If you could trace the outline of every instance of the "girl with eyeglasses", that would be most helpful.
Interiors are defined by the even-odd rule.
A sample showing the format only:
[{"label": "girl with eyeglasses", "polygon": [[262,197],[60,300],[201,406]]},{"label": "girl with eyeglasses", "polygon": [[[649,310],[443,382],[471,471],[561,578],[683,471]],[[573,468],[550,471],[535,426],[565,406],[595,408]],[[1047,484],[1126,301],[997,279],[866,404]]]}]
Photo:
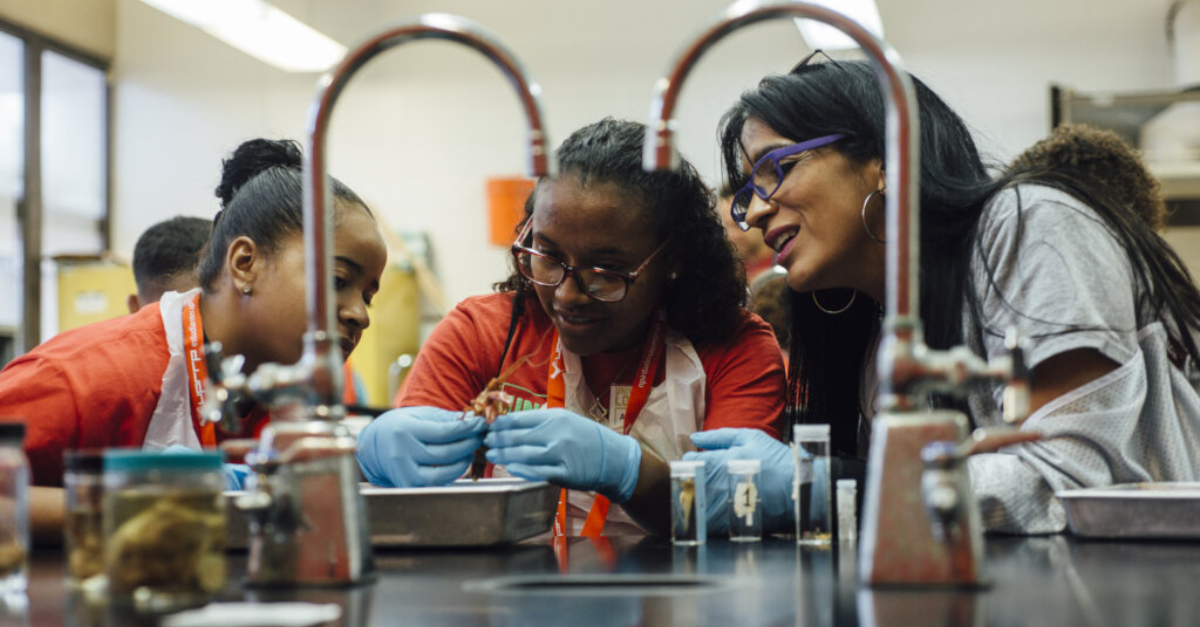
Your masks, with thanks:
[{"label": "girl with eyeglasses", "polygon": [[[359,437],[358,459],[371,483],[409,487],[443,484],[463,476],[477,447],[486,443],[493,475],[549,481],[568,489],[557,531],[569,535],[614,535],[665,531],[669,514],[668,462],[691,450],[690,434],[715,427],[746,427],[773,439],[779,436],[785,379],[772,330],[760,319],[742,310],[746,285],[713,207],[712,195],[690,163],[674,173],[646,173],[641,166],[644,125],[605,118],[574,133],[557,149],[559,176],[539,180],[512,248],[515,269],[494,294],[466,299],[432,332],[396,402],[401,408],[377,418]],[[463,411],[494,377],[503,375],[499,390],[509,396],[513,411],[487,426],[477,415],[462,419]]]},{"label": "girl with eyeglasses", "polygon": [[[1143,481],[1196,481],[1199,475],[1196,451],[1200,449],[1200,294],[1179,258],[1143,219],[1122,202],[1129,197],[1108,182],[1130,179],[1122,170],[1106,176],[1074,159],[1015,168],[993,177],[984,166],[967,126],[936,94],[914,78],[920,113],[920,311],[927,343],[937,349],[963,344],[989,360],[1005,354],[1004,331],[1017,326],[1029,340],[1027,357],[1032,370],[1031,415],[1021,428],[1041,431],[1047,439],[969,458],[968,468],[986,529],[1019,533],[1050,533],[1064,530],[1066,513],[1054,495],[1057,490]],[[721,121],[721,144],[727,175],[740,192],[728,210],[746,228],[760,229],[786,271],[791,294],[791,352],[787,404],[796,408],[797,423],[830,423],[833,451],[844,457],[864,459],[878,384],[874,365],[885,293],[884,166],[885,112],[876,77],[866,62],[805,64],[788,74],[768,77],[742,96]],[[792,457],[783,445],[750,432],[722,431],[697,434],[692,441],[706,451],[690,456],[716,462],[737,456],[767,459],[764,498],[790,499]],[[959,404],[977,426],[1002,425],[1000,383],[974,387],[965,402],[932,397],[934,405]]]}]

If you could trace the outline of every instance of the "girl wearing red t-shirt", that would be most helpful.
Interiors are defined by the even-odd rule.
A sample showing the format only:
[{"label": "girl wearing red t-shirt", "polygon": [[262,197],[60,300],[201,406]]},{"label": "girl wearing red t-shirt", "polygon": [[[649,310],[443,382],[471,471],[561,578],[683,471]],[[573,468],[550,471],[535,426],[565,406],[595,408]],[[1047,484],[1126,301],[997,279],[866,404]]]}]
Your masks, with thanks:
[{"label": "girl wearing red t-shirt", "polygon": [[[641,166],[644,125],[606,119],[575,132],[557,151],[559,176],[538,181],[512,249],[515,269],[495,294],[466,299],[432,332],[396,402],[401,408],[377,418],[359,437],[359,462],[368,480],[380,485],[419,486],[447,483],[463,475],[476,448],[486,443],[494,477],[509,474],[533,480],[546,480],[570,489],[559,520],[561,533],[589,535],[664,531],[669,513],[668,462],[692,449],[690,433],[723,426],[752,427],[778,437],[784,382],[782,362],[770,327],[742,309],[746,283],[713,209],[713,196],[690,163],[673,173],[646,173]],[[514,409],[488,426],[476,415],[460,421],[463,409],[497,376]]]},{"label": "girl wearing red t-shirt", "polygon": [[[216,191],[222,207],[213,221],[213,231],[199,270],[200,288],[183,293],[169,292],[158,302],[129,315],[62,333],[11,362],[0,374],[0,416],[26,422],[26,444],[35,486],[61,486],[63,450],[134,446],[158,449],[179,446],[195,449],[217,442],[210,425],[201,425],[198,414],[205,378],[202,344],[219,340],[226,355],[241,354],[247,359],[243,370],[251,372],[264,362],[293,363],[301,357],[305,327],[305,281],[302,206],[301,154],[295,142],[255,140],[243,143],[223,165],[223,177]],[[370,322],[366,307],[377,292],[387,253],[373,215],[355,193],[334,180],[335,212],[334,240],[338,327],[345,355],[349,355]],[[61,515],[62,497],[58,489],[37,488],[33,496],[35,529],[54,535]]]}]

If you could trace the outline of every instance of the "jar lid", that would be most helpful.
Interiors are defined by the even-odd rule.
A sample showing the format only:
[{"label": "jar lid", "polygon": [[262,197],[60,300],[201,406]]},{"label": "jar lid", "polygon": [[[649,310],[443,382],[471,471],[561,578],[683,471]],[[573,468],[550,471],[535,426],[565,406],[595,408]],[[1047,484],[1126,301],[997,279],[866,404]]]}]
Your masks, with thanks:
[{"label": "jar lid", "polygon": [[159,451],[152,452],[139,449],[111,449],[104,452],[104,471],[159,470],[220,470],[225,456],[222,451],[211,451],[179,453],[166,453]]},{"label": "jar lid", "polygon": [[26,430],[24,422],[0,422],[0,440],[23,440]]},{"label": "jar lid", "polygon": [[85,450],[69,450],[64,452],[64,469],[67,472],[84,473],[92,473],[97,474],[102,472],[104,468],[104,451],[96,449],[89,449]]},{"label": "jar lid", "polygon": [[756,473],[761,471],[761,460],[757,459],[731,459],[727,461],[727,469],[729,473],[737,474]]},{"label": "jar lid", "polygon": [[687,476],[694,476],[705,468],[705,461],[695,460],[676,460],[669,462],[670,476],[674,477]]},{"label": "jar lid", "polygon": [[798,424],[793,426],[793,440],[796,441],[803,439],[828,439],[830,431],[830,425],[826,424]]}]

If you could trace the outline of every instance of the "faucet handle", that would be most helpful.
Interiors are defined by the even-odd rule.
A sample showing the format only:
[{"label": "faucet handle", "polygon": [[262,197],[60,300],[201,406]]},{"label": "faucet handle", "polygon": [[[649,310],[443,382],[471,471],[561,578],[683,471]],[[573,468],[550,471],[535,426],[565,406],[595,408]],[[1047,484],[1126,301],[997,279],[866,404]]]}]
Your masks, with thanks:
[{"label": "faucet handle", "polygon": [[222,369],[223,353],[223,344],[219,341],[212,341],[204,344],[203,350],[206,364],[209,375],[209,379],[216,384],[223,384],[225,377]]},{"label": "faucet handle", "polygon": [[1009,445],[1042,439],[1041,432],[1025,431],[1009,428],[991,429],[981,428],[975,430],[965,442],[939,441],[930,442],[921,449],[921,459],[926,464],[921,479],[922,501],[928,514],[934,535],[942,541],[950,540],[963,521],[965,508],[970,506],[964,500],[964,494],[970,494],[962,464],[970,455],[992,452]]},{"label": "faucet handle", "polygon": [[239,354],[224,358],[222,342],[214,341],[204,344],[204,355],[210,385],[206,391],[204,402],[200,409],[200,417],[203,422],[216,424],[227,433],[236,433],[239,429],[239,423],[235,408],[244,396],[243,390],[247,377],[241,372],[245,364],[245,357]]},{"label": "faucet handle", "polygon": [[937,539],[944,541],[949,540],[958,526],[964,513],[962,491],[956,481],[957,475],[963,471],[957,467],[964,458],[959,455],[959,445],[951,441],[933,441],[921,449],[921,457],[925,464],[925,468],[921,476],[921,500],[928,516],[932,532]]},{"label": "faucet handle", "polygon": [[1009,327],[1006,332],[1005,345],[1009,353],[1010,365],[1010,373],[1007,379],[1003,395],[1002,412],[1003,421],[1011,425],[1018,425],[1028,417],[1030,412],[1030,373],[1026,359],[1026,342],[1024,338],[1016,327]]},{"label": "faucet handle", "polygon": [[236,380],[241,375],[245,362],[245,356],[238,354],[225,358],[223,352],[223,345],[218,340],[204,344],[205,359],[210,379],[214,384],[224,385],[231,381]]}]

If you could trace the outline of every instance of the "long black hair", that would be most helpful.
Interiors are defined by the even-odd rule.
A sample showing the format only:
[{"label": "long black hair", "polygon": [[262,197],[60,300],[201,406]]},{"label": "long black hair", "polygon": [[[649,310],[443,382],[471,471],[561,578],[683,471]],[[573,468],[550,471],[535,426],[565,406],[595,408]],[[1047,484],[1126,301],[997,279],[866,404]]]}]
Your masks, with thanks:
[{"label": "long black hair", "polygon": [[[613,183],[642,200],[638,206],[653,217],[661,242],[671,237],[671,243],[665,253],[667,264],[677,268],[678,276],[667,283],[664,301],[671,326],[699,345],[721,342],[730,338],[736,331],[743,315],[741,306],[746,297],[745,277],[713,209],[715,198],[693,166],[686,161],[674,172],[647,172],[641,167],[645,126],[635,122],[606,118],[578,130],[566,139],[556,152],[560,177],[573,175],[584,185]],[[499,291],[514,291],[521,297],[533,294],[533,285],[513,268],[510,277],[494,286]],[[525,217],[517,231],[531,218],[538,187],[525,204]]]},{"label": "long black hair", "polygon": [[[1165,315],[1182,333],[1180,338],[1194,361],[1200,356],[1186,329],[1200,327],[1200,296],[1181,262],[1146,223],[1113,198],[1096,179],[1070,169],[1009,171],[994,179],[984,165],[967,126],[932,90],[914,77],[920,122],[920,247],[920,312],[929,346],[943,349],[964,342],[963,308],[979,315],[969,277],[971,256],[977,253],[977,225],[987,201],[1001,189],[1023,181],[1058,187],[1092,208],[1103,218],[1128,253],[1140,286],[1150,311]],[[830,147],[857,164],[884,158],[885,108],[875,75],[868,62],[838,61],[802,66],[785,75],[766,77],[756,88],[745,93],[722,119],[720,134],[725,172],[736,189],[746,179],[740,138],[744,122],[753,116],[776,132],[796,142],[830,134],[842,134],[844,138]],[[796,408],[796,422],[831,422],[831,444],[837,454],[856,455],[862,430],[860,381],[867,352],[880,332],[879,305],[860,295],[847,313],[833,317],[817,310],[810,293],[792,293],[792,345],[787,403]],[[826,308],[839,306],[850,298],[847,290],[826,290],[816,294]]]},{"label": "long black hair", "polygon": [[[250,238],[269,255],[277,252],[282,242],[303,231],[302,184],[302,154],[298,143],[290,140],[253,139],[242,143],[222,164],[222,178],[215,191],[221,206],[214,219],[206,253],[200,264],[198,272],[201,286],[207,291],[212,291],[223,267],[226,251],[233,240],[243,235]],[[335,202],[332,210],[338,215],[343,206],[359,206],[373,217],[369,209],[359,196],[338,180],[330,177]]]}]

